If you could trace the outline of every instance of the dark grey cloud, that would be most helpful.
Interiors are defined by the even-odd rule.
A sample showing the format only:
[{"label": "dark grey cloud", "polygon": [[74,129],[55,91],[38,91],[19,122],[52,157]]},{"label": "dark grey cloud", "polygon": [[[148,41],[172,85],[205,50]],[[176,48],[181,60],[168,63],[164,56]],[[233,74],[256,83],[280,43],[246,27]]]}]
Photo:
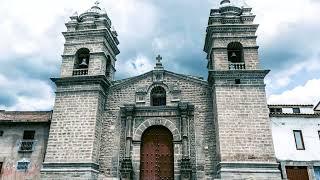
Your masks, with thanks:
[{"label": "dark grey cloud", "polygon": [[8,91],[0,88],[0,107],[1,105],[6,106],[10,106],[14,105],[17,101],[17,100],[14,94],[11,94],[7,92]]},{"label": "dark grey cloud", "polygon": [[[116,29],[121,29],[118,32],[119,36],[121,53],[118,57],[116,78],[119,79],[132,76],[131,72],[124,68],[122,65],[128,62],[134,70],[141,68],[131,60],[138,56],[141,55],[149,59],[149,64],[154,64],[156,55],[161,54],[166,69],[179,73],[203,76],[206,80],[207,74],[206,64],[207,66],[206,56],[203,50],[204,41],[208,18],[210,10],[213,4],[218,4],[218,0],[214,3],[209,0],[196,1],[192,0],[161,1],[155,0],[139,0],[137,8],[146,7],[151,8],[149,13],[143,9],[127,9],[124,7],[123,12],[117,12],[111,7],[107,5],[115,2],[104,2],[109,15]],[[36,82],[44,83],[38,88],[42,88],[46,85],[50,86],[51,90],[54,89],[54,85],[50,82],[49,78],[59,76],[62,50],[63,50],[63,37],[60,32],[65,31],[64,24],[73,13],[70,9],[65,14],[57,16],[48,29],[39,36],[35,37],[33,33],[26,31],[23,23],[15,21],[13,33],[31,40],[37,38],[38,49],[26,54],[20,53],[14,51],[6,53],[0,57],[0,76],[5,77],[11,81],[24,82],[24,85],[29,83],[36,87],[29,88],[24,86],[7,85],[5,90],[0,88],[0,105],[7,107],[12,106],[17,102],[19,97],[38,98],[44,98],[47,94],[37,91]],[[309,59],[313,54],[319,50],[320,36],[316,36],[320,30],[320,25],[310,20],[304,20],[290,24],[286,23],[282,24],[283,28],[279,27],[279,32],[268,41],[259,41],[260,51],[260,57],[263,67],[272,70],[271,74],[280,72],[289,67],[302,61]],[[293,77],[297,79],[290,86],[300,84],[310,79],[319,77],[319,73],[311,72],[304,70]],[[123,16],[127,16],[126,11],[136,11],[130,14],[127,21],[122,21]],[[265,22],[255,21],[260,25]],[[23,34],[18,34],[22,32],[26,32]],[[147,6],[142,5],[144,2]],[[22,43],[18,41],[16,43]]]},{"label": "dark grey cloud", "polygon": [[[119,34],[121,53],[118,57],[118,61],[124,61],[130,58],[135,54],[141,53],[150,58],[153,63],[156,54],[160,53],[164,59],[164,63],[168,69],[173,70],[179,73],[194,74],[202,76],[206,76],[206,66],[205,55],[203,52],[204,39],[210,7],[209,2],[203,1],[199,3],[189,0],[182,1],[151,1],[157,8],[160,17],[156,19],[154,32],[150,35],[142,38],[132,44],[132,41],[127,41]],[[167,44],[167,48],[159,50],[155,49],[152,44],[155,39],[165,40]],[[122,71],[121,67],[118,67],[117,78],[125,78],[131,75]]]},{"label": "dark grey cloud", "polygon": [[45,63],[49,61],[45,59],[39,59],[39,57],[26,57],[16,56],[11,59],[5,60],[0,60],[1,61],[0,72],[4,75],[8,77],[14,78],[15,77],[22,77],[26,79],[31,79],[48,80],[49,77],[54,76],[58,76],[59,72],[59,64],[55,64]]}]

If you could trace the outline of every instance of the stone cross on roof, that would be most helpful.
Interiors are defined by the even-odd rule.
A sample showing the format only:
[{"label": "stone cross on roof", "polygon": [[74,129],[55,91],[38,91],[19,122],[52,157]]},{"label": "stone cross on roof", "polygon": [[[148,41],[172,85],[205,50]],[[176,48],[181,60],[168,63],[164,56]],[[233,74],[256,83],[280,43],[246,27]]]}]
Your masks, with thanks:
[{"label": "stone cross on roof", "polygon": [[162,58],[161,55],[159,55],[156,57],[157,63],[156,61],[156,65],[154,69],[159,69],[157,70],[162,69],[163,69],[162,62],[161,63]]},{"label": "stone cross on roof", "polygon": [[156,63],[161,63],[162,58],[159,54],[156,58],[156,59],[158,62]]},{"label": "stone cross on roof", "polygon": [[100,2],[101,1],[95,1],[94,5],[95,4],[97,6],[99,6]]}]

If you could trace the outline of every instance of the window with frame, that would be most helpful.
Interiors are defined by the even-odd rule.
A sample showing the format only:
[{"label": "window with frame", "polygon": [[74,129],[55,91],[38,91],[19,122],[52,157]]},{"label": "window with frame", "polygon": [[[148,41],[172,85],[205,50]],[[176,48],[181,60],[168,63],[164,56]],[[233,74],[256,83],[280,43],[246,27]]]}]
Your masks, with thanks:
[{"label": "window with frame", "polygon": [[35,142],[34,138],[35,134],[35,131],[24,131],[23,136],[23,138],[20,143],[19,151],[22,152],[32,152],[34,147]]},{"label": "window with frame", "polygon": [[106,64],[106,77],[110,77],[111,75],[111,69],[112,67],[111,58],[108,54]]},{"label": "window with frame", "polygon": [[296,145],[296,149],[299,150],[305,150],[305,147],[303,139],[302,131],[300,130],[295,130],[293,131]]},{"label": "window with frame", "polygon": [[0,137],[3,136],[4,132],[5,131],[0,130]]},{"label": "window with frame", "polygon": [[300,108],[291,108],[293,109],[293,113],[300,113],[300,111],[301,113]]},{"label": "window with frame", "polygon": [[320,140],[320,131],[318,131],[318,134]]},{"label": "window with frame", "polygon": [[0,177],[1,179],[2,171],[3,162],[0,162]]},{"label": "window with frame", "polygon": [[35,131],[24,131],[23,135],[23,139],[26,140],[33,140],[35,135]]},{"label": "window with frame", "polygon": [[160,86],[157,86],[152,89],[150,94],[151,98],[151,105],[154,106],[165,106],[166,104],[166,92],[164,88]]},{"label": "window with frame", "polygon": [[29,167],[30,161],[24,160],[20,161],[18,161],[17,166],[17,170],[20,171],[27,171]]}]

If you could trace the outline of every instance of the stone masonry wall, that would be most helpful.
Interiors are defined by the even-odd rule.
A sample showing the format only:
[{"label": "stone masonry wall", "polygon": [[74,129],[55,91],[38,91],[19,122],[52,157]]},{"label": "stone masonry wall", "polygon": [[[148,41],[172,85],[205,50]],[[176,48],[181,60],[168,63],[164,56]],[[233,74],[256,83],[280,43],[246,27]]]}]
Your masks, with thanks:
[{"label": "stone masonry wall", "polygon": [[271,162],[275,162],[274,152],[267,106],[264,85],[256,86],[258,85],[216,85],[214,88],[216,106],[218,137],[219,135],[219,145],[221,161],[230,161],[234,162],[245,161],[260,162],[258,161]]},{"label": "stone masonry wall", "polygon": [[[98,163],[99,151],[96,149],[99,148],[100,135],[99,132],[101,117],[100,115],[102,99],[99,91],[84,91],[88,88],[95,88],[95,85],[86,87],[86,85],[71,86],[58,86],[56,97],[48,145],[46,157],[46,162],[91,162]],[[76,89],[78,89],[84,90],[82,91]]]},{"label": "stone masonry wall", "polygon": [[89,66],[89,70],[88,75],[104,75],[106,71],[106,56],[110,54],[112,66],[115,66],[115,62],[116,60],[114,52],[110,50],[111,48],[106,39],[102,36],[97,36],[88,34],[87,36],[83,36],[77,37],[78,36],[71,37],[67,37],[65,43],[63,56],[61,68],[61,77],[68,77],[72,76],[73,71],[76,57],[76,53],[79,49],[84,48],[89,49],[90,53]]},{"label": "stone masonry wall", "polygon": [[[229,69],[229,65],[227,51],[227,47],[230,42],[239,42],[242,44],[243,48],[243,54],[244,60],[246,67],[246,69],[250,70],[259,69],[260,65],[259,61],[258,52],[256,41],[256,39],[251,37],[252,38],[222,38],[218,36],[215,40],[213,46],[215,48],[219,48],[214,50],[211,56],[213,69],[218,70],[227,70]],[[220,35],[221,37],[225,34],[221,33]],[[254,36],[254,34],[250,36]]]},{"label": "stone masonry wall", "polygon": [[[191,153],[196,156],[196,166],[198,179],[202,179],[213,176],[216,163],[215,146],[215,138],[212,109],[212,101],[209,88],[206,82],[202,80],[197,80],[180,75],[176,75],[165,72],[163,83],[168,86],[177,85],[181,90],[181,102],[189,102],[195,106],[194,119],[194,124],[192,125],[195,129],[195,144],[191,144],[191,149],[195,149],[195,152]],[[152,78],[152,73],[147,73],[147,74],[137,77],[130,81],[114,86],[109,93],[106,104],[106,110],[104,120],[100,161],[100,168],[107,177],[114,177],[118,176],[118,160],[120,156],[124,156],[120,150],[120,144],[123,144],[124,139],[120,139],[121,127],[120,107],[124,104],[135,103],[135,93],[139,87],[144,86],[150,87],[153,83]],[[151,89],[148,89],[145,106],[150,106],[150,97],[149,99]],[[174,102],[171,102],[170,96],[167,96],[167,105],[178,105]]]}]

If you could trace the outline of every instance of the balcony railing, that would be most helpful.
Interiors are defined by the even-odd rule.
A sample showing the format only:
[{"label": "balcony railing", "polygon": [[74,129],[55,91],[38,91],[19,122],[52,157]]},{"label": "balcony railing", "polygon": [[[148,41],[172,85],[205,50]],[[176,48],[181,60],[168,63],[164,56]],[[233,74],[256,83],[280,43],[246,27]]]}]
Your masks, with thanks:
[{"label": "balcony railing", "polygon": [[18,146],[18,151],[21,152],[30,152],[34,151],[35,146],[37,141],[35,140],[20,140]]},{"label": "balcony railing", "polygon": [[245,68],[245,63],[229,63],[229,69],[232,70],[244,70]]},{"label": "balcony railing", "polygon": [[85,69],[74,69],[73,72],[73,76],[77,76],[88,75],[88,69],[87,68]]}]

